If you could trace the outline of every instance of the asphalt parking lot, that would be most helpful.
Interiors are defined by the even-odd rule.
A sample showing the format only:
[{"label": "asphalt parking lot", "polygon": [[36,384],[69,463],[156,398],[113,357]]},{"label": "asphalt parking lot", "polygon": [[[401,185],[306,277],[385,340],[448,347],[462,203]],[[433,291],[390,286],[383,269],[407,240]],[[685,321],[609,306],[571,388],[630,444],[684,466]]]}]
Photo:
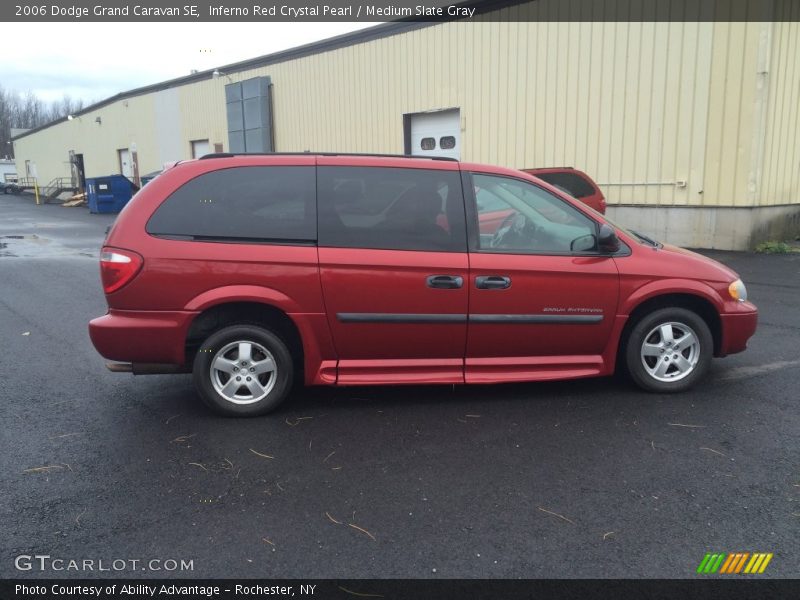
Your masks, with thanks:
[{"label": "asphalt parking lot", "polygon": [[86,209],[34,205],[29,197],[0,196],[0,397],[2,476],[0,577],[74,577],[93,573],[16,570],[13,559],[20,554],[46,554],[61,559],[192,560],[193,570],[185,572],[127,570],[93,575],[139,576],[352,578],[691,577],[706,552],[771,552],[775,555],[764,577],[800,577],[800,356],[797,343],[800,330],[800,254],[779,256],[718,252],[707,253],[738,271],[760,309],[760,326],[746,353],[715,361],[710,376],[692,392],[674,396],[648,395],[617,379],[484,387],[403,387],[300,390],[277,414],[243,421],[215,417],[196,400],[189,376],[135,376],[109,373],[88,339],[86,322],[106,310],[97,263],[98,246],[113,215],[90,215]]}]

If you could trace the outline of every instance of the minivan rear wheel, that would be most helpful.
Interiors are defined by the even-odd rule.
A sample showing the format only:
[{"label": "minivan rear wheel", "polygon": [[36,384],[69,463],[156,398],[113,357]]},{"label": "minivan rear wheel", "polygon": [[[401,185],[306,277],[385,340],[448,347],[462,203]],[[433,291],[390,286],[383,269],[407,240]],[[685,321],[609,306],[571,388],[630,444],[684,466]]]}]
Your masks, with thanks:
[{"label": "minivan rear wheel", "polygon": [[228,416],[255,416],[271,412],[288,396],[293,380],[293,363],[291,355],[285,343],[271,331],[255,325],[233,325],[219,330],[207,338],[197,353],[193,364],[193,378],[196,389],[205,403],[215,411]]},{"label": "minivan rear wheel", "polygon": [[666,393],[679,392],[690,388],[708,370],[713,354],[713,339],[709,327],[701,317],[688,309],[672,307],[657,310],[638,321],[630,332],[626,349],[626,363],[629,373],[636,384],[647,391]]}]

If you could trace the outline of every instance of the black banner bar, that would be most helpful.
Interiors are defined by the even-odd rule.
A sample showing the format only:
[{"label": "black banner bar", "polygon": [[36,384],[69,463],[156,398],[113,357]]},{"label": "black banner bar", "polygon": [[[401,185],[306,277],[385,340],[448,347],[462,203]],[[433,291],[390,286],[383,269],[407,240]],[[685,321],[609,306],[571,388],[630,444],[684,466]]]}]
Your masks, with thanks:
[{"label": "black banner bar", "polygon": [[786,599],[797,598],[800,591],[800,580],[767,580],[740,576],[716,577],[710,578],[678,580],[431,580],[273,580],[266,578],[259,580],[68,580],[0,580],[0,599],[5,600],[150,600],[210,598],[222,600],[246,600],[270,598],[285,598],[325,600],[392,599],[435,600],[550,600],[612,600],[633,599],[706,600],[721,598],[732,600]]},{"label": "black banner bar", "polygon": [[0,20],[7,22],[312,22],[380,22],[400,20],[428,22],[457,20],[504,21],[800,21],[800,3],[796,0],[531,0],[526,2],[517,0],[470,0],[458,2],[443,0],[374,0],[370,2],[353,2],[345,0],[307,0],[295,1],[240,0],[92,0],[4,0],[0,5]]}]

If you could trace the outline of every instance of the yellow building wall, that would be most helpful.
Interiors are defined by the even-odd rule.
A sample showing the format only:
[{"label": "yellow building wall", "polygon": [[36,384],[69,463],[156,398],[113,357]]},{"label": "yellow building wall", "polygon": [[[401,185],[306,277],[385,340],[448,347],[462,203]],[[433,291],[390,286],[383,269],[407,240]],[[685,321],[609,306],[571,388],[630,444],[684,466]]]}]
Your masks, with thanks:
[{"label": "yellow building wall", "polygon": [[[461,108],[462,160],[516,167],[574,166],[588,171],[602,184],[611,202],[655,204],[702,204],[709,201],[703,190],[710,78],[715,24],[707,23],[513,22],[524,17],[524,6],[503,10],[510,22],[448,23],[230,76],[235,81],[268,74],[273,82],[276,148],[281,151],[305,150],[403,153],[403,114],[456,107]],[[197,120],[224,132],[224,112],[200,116]],[[188,86],[183,93],[185,112],[198,102],[201,93]],[[224,82],[217,79],[219,102]],[[215,82],[203,82],[207,91]]]},{"label": "yellow building wall", "polygon": [[758,167],[754,162],[757,152],[757,137],[759,128],[755,107],[756,97],[756,76],[761,36],[770,25],[758,22],[735,22],[731,23],[715,23],[713,32],[714,40],[709,97],[707,138],[705,151],[706,163],[702,204],[730,206],[753,206],[757,199],[749,187],[752,175]]},{"label": "yellow building wall", "polygon": [[765,134],[763,153],[763,167],[758,184],[758,202],[763,205],[800,203],[800,21],[800,3],[784,0],[778,4],[780,10],[793,10],[794,22],[777,22],[773,24],[768,72],[762,76],[764,86],[767,90]]},{"label": "yellow building wall", "polygon": [[227,124],[226,119],[224,84],[231,82],[225,76],[217,79],[211,79],[180,87],[178,91],[182,138],[183,155],[178,159],[186,159],[191,158],[191,141],[208,139],[213,152],[215,144],[223,144],[223,149],[228,150]]},{"label": "yellow building wall", "polygon": [[[678,206],[749,206],[759,203],[797,202],[797,133],[798,23],[724,22],[582,22],[536,21],[541,12],[563,11],[569,2],[544,1],[508,8],[482,21],[446,23],[273,65],[237,72],[177,87],[181,159],[191,156],[190,140],[203,139],[228,149],[224,84],[267,74],[272,79],[276,151],[404,152],[403,114],[460,107],[463,160],[515,167],[572,166],[588,171],[601,185],[610,204]],[[154,93],[121,101],[16,141],[18,163],[34,156],[41,178],[68,174],[67,150],[84,151],[88,176],[118,171],[116,150],[137,142],[141,174],[162,167],[155,130]],[[758,71],[768,65],[768,92],[758,90]],[[102,115],[102,127],[94,124],[94,114]]]},{"label": "yellow building wall", "polygon": [[140,173],[145,173],[161,165],[151,165],[147,158],[155,156],[156,141],[155,137],[153,95],[143,95],[119,101],[60,123],[14,141],[16,166],[20,177],[25,177],[25,159],[36,164],[39,182],[42,186],[55,177],[69,177],[71,173],[69,163],[69,151],[74,150],[76,154],[84,154],[84,166],[87,177],[107,175],[120,172],[117,150],[131,147],[131,143],[135,143],[140,157]]}]

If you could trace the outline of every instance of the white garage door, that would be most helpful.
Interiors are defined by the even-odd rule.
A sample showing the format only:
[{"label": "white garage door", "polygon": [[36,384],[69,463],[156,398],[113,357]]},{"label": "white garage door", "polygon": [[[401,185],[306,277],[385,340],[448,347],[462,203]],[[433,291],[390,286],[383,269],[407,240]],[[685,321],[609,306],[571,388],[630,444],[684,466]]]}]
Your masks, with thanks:
[{"label": "white garage door", "polygon": [[209,140],[196,140],[191,142],[192,158],[199,158],[205,155],[210,153],[210,147]]},{"label": "white garage door", "polygon": [[440,111],[414,114],[410,116],[410,130],[411,154],[419,156],[442,156],[460,159],[461,142],[460,137],[460,109],[452,109]]}]

